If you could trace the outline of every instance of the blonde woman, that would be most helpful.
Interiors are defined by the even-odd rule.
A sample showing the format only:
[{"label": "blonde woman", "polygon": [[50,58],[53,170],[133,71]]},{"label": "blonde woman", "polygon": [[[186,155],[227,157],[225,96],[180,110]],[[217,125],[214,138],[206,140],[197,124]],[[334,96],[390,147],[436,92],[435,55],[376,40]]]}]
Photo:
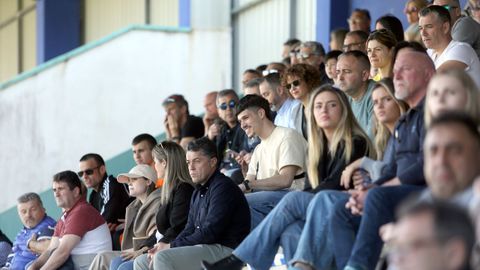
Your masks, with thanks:
[{"label": "blonde woman", "polygon": [[480,111],[479,90],[475,83],[465,71],[456,69],[451,69],[453,70],[442,71],[433,76],[428,85],[425,106],[425,127],[428,127],[433,117],[437,116],[443,112],[452,110],[455,111],[464,111],[476,121],[477,125],[480,125]]},{"label": "blonde woman", "polygon": [[372,31],[367,40],[367,53],[370,63],[373,68],[377,69],[377,74],[373,78],[374,81],[378,81],[384,78],[391,77],[393,62],[393,52],[395,47],[397,43],[395,36],[390,30],[384,29]]},{"label": "blonde woman", "polygon": [[[308,169],[308,177],[310,184],[306,187],[306,191],[289,192],[266,217],[233,252],[233,255],[223,259],[212,265],[206,264],[206,269],[237,269],[245,262],[257,269],[269,269],[280,244],[283,248],[283,252],[287,261],[294,260],[297,267],[306,262],[316,269],[327,269],[331,262],[332,253],[316,253],[316,248],[325,246],[318,240],[325,231],[331,203],[323,200],[316,200],[323,192],[318,192],[334,189],[342,189],[340,182],[341,173],[347,164],[363,155],[374,156],[373,148],[367,136],[357,122],[349,105],[347,96],[340,90],[326,84],[313,92],[308,106],[308,134],[309,138]],[[347,194],[340,191],[335,191],[341,194]]]},{"label": "blonde woman", "polygon": [[[186,154],[183,148],[177,143],[170,141],[164,141],[154,147],[152,152],[157,178],[165,179],[161,191],[160,205],[156,213],[156,233],[151,235],[149,239],[142,244],[142,249],[148,248],[148,254],[142,255],[135,259],[144,260],[152,256],[157,252],[165,248],[185,227],[187,220],[191,196],[193,192],[193,183],[189,174],[186,159]],[[112,261],[110,268],[112,270],[133,270],[133,260],[123,260],[120,256]]]},{"label": "blonde woman", "polygon": [[393,162],[393,133],[395,125],[397,121],[403,113],[407,111],[408,105],[403,101],[396,99],[392,79],[388,78],[378,81],[374,88],[372,94],[372,98],[374,105],[374,113],[373,120],[375,124],[374,127],[375,140],[374,138],[376,152],[378,161],[366,157],[356,160],[346,167],[342,175],[342,185],[347,189],[351,187],[350,183],[352,178],[354,186],[358,186],[363,184],[361,175],[358,177],[353,173],[360,168],[369,174],[370,179],[376,179],[380,176],[385,165]]}]

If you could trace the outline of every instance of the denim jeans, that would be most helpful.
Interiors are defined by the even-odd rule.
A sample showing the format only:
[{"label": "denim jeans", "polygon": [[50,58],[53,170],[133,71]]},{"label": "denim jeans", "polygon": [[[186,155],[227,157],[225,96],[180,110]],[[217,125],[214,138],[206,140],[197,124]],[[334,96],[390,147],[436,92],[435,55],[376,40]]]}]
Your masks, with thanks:
[{"label": "denim jeans", "polygon": [[253,230],[270,212],[277,204],[288,192],[288,190],[280,190],[278,191],[261,191],[257,192],[249,193],[245,195],[250,208],[251,216],[251,230]]},{"label": "denim jeans", "polygon": [[110,270],[133,270],[133,265],[134,261],[132,260],[123,260],[122,257],[117,257],[113,259],[110,264]]},{"label": "denim jeans", "polygon": [[345,192],[333,190],[325,190],[316,194],[308,206],[304,229],[300,237],[296,251],[290,263],[301,262],[306,263],[312,266],[316,269],[335,269],[334,257],[329,229],[329,220],[332,214],[334,203],[339,200],[349,197],[349,194]]},{"label": "denim jeans", "polygon": [[341,200],[337,202],[330,222],[330,228],[333,238],[333,242],[336,262],[339,269],[343,269],[347,265],[356,269],[374,269],[377,263],[383,244],[379,234],[380,227],[385,224],[394,221],[395,210],[402,201],[414,192],[419,192],[425,188],[421,186],[405,185],[399,186],[373,188],[368,193],[364,203],[363,213],[362,217],[351,214],[350,210],[345,208],[346,200]]},{"label": "denim jeans", "polygon": [[265,218],[244,240],[232,253],[255,269],[269,269],[278,250],[279,245],[282,245],[286,260],[291,258],[296,249],[297,244],[305,219],[307,207],[314,195],[313,193],[293,191],[284,196],[277,205]]}]

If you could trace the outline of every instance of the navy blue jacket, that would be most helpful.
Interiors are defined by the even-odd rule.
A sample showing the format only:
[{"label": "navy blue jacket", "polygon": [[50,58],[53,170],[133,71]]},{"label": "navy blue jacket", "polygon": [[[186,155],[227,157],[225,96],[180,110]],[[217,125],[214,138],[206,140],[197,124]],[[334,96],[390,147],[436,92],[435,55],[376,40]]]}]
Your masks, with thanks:
[{"label": "navy blue jacket", "polygon": [[423,99],[416,107],[412,108],[398,120],[394,132],[394,145],[395,161],[387,166],[383,172],[387,172],[375,182],[380,185],[395,177],[399,177],[401,184],[418,185],[422,186],[426,185],[423,170],[424,159],[423,154],[423,144],[425,136],[424,119],[424,103],[425,99]]},{"label": "navy blue jacket", "polygon": [[171,247],[190,246],[201,244],[219,244],[233,249],[238,246],[250,231],[250,212],[248,204],[244,195],[238,187],[231,179],[216,171],[204,185],[197,185],[191,200],[187,224],[182,232],[170,243]]}]

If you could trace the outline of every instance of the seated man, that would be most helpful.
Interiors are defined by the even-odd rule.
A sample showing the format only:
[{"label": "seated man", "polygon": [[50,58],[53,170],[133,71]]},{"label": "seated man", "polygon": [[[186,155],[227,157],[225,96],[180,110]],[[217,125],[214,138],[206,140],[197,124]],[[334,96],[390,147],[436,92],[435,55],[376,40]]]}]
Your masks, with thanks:
[{"label": "seated man", "polygon": [[240,100],[237,109],[237,116],[242,128],[249,137],[257,136],[261,139],[261,143],[256,147],[251,158],[246,178],[244,182],[238,186],[244,191],[248,193],[246,196],[251,210],[252,222],[252,229],[261,222],[266,215],[271,211],[282,197],[290,190],[302,190],[304,185],[305,175],[304,173],[307,144],[301,134],[292,129],[275,126],[272,121],[268,101],[261,97],[256,95],[247,95]]},{"label": "seated man", "polygon": [[393,240],[390,256],[390,264],[397,270],[417,269],[428,270],[437,270],[441,269],[456,270],[473,269],[469,265],[475,239],[475,230],[469,215],[465,210],[455,205],[440,201],[434,202],[420,202],[407,204],[402,207],[399,212],[399,220],[395,226],[394,231],[396,235],[394,242]]},{"label": "seated man", "polygon": [[4,268],[5,264],[6,264],[8,255],[11,251],[12,247],[12,243],[11,242],[5,234],[0,230],[0,267],[2,267],[2,270],[4,269],[8,269],[9,268]]},{"label": "seated man", "polygon": [[205,127],[205,136],[207,136],[209,128],[219,116],[218,117],[218,112],[216,103],[217,97],[217,91],[213,91],[211,92],[210,92],[205,95],[204,102],[203,106],[205,110],[205,113],[203,117],[203,123]]},{"label": "seated man", "polygon": [[[186,156],[189,172],[193,181],[197,186],[192,196],[186,227],[175,239],[168,244],[162,244],[158,249],[157,253],[151,255],[154,269],[170,269],[195,270],[199,269],[202,260],[215,261],[231,254],[232,250],[239,244],[250,231],[250,215],[247,203],[242,193],[234,183],[218,171],[218,159],[215,144],[206,137],[189,142]],[[135,259],[134,268],[148,270],[149,266],[148,257],[144,255]]]},{"label": "seated man", "polygon": [[154,162],[152,156],[152,149],[156,146],[157,142],[155,138],[152,135],[145,133],[138,135],[134,137],[131,144],[132,146],[132,151],[134,160],[137,165],[144,164],[148,165],[154,168]]},{"label": "seated man", "polygon": [[226,89],[219,92],[217,96],[217,104],[219,116],[222,121],[216,121],[210,128],[208,134],[209,139],[215,142],[219,156],[221,159],[219,163],[220,165],[220,171],[233,180],[238,184],[243,181],[243,177],[240,166],[236,161],[235,158],[240,152],[249,152],[248,142],[248,138],[244,131],[241,128],[236,116],[236,107],[239,99],[236,93],[233,89]]},{"label": "seated man", "polygon": [[56,222],[50,217],[46,215],[46,212],[42,202],[38,194],[34,193],[26,193],[17,199],[18,203],[17,208],[19,216],[24,226],[24,227],[18,234],[13,245],[12,252],[9,256],[6,266],[6,269],[25,269],[26,265],[34,260],[42,253],[46,250],[49,245],[50,241]]},{"label": "seated man", "polygon": [[125,185],[118,183],[114,176],[107,174],[106,168],[104,160],[100,155],[93,153],[89,153],[81,157],[79,163],[79,170],[78,174],[84,182],[87,188],[93,189],[89,197],[89,203],[100,213],[107,223],[111,232],[114,232],[120,221],[125,218],[125,210],[128,204],[132,201],[129,197],[127,188]]},{"label": "seated man", "polygon": [[281,85],[281,77],[279,73],[271,73],[262,78],[259,88],[262,97],[264,97],[268,102],[272,111],[276,111],[276,116],[274,121],[274,125],[296,129],[298,131],[302,131],[302,106],[299,101],[291,98],[286,88]]},{"label": "seated man", "polygon": [[165,99],[162,104],[166,113],[165,121],[164,122],[167,139],[176,142],[185,148],[189,142],[197,138],[203,137],[205,129],[202,118],[197,117],[189,114],[188,103],[182,95],[175,94],[177,95],[172,95]]},{"label": "seated man", "polygon": [[74,269],[87,270],[96,254],[103,251],[111,250],[112,243],[108,227],[103,218],[96,209],[86,202],[81,191],[82,184],[76,173],[69,171],[63,171],[53,176],[53,193],[58,207],[62,208],[63,212],[62,216],[58,221],[54,233],[47,250],[40,255],[30,266],[27,270],[48,269]]}]

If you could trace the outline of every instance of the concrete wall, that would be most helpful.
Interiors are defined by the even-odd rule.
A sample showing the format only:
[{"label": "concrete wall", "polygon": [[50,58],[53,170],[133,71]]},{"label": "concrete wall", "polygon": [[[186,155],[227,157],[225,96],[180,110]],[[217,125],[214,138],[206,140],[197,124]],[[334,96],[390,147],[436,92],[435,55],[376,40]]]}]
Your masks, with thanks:
[{"label": "concrete wall", "polygon": [[[162,99],[173,93],[182,93],[190,103],[190,113],[199,114],[203,111],[202,102],[205,92],[231,87],[231,36],[229,30],[165,31],[152,27],[135,27],[104,40],[94,46],[90,44],[69,54],[37,68],[21,78],[0,86],[0,147],[3,153],[0,157],[3,176],[0,208],[0,226],[11,236],[18,231],[18,220],[13,221],[15,201],[18,196],[28,191],[45,192],[43,197],[51,202],[51,175],[63,170],[78,170],[78,160],[83,153],[97,152],[107,160],[119,159],[120,164],[129,164],[128,168],[116,168],[115,171],[128,171],[132,163],[129,151],[131,139],[137,134],[145,132],[155,135],[162,134],[165,114],[161,106]],[[50,208],[49,212],[59,213],[57,209]]]}]

